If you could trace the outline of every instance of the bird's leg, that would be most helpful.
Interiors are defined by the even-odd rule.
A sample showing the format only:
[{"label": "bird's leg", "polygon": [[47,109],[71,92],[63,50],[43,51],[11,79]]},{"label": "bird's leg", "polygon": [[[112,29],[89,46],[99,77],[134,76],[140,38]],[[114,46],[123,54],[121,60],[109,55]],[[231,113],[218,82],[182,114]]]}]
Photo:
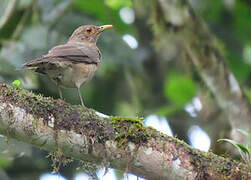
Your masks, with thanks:
[{"label": "bird's leg", "polygon": [[60,99],[63,99],[62,92],[60,86],[57,85],[59,93]]},{"label": "bird's leg", "polygon": [[80,90],[80,87],[77,87],[78,92],[79,96],[79,97],[81,101],[82,106],[85,107],[82,97]]}]

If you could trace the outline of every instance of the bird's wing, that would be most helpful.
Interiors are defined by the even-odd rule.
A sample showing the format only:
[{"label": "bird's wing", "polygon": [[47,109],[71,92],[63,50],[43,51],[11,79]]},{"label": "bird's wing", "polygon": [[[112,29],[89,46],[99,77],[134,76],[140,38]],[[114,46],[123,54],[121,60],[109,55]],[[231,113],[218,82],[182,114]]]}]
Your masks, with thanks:
[{"label": "bird's wing", "polygon": [[25,69],[31,69],[40,65],[42,65],[48,63],[53,63],[56,61],[70,61],[73,63],[79,63],[96,64],[100,63],[100,60],[101,56],[99,51],[97,47],[95,46],[92,47],[84,44],[70,43],[65,43],[67,44],[57,46],[51,49],[48,54],[40,58],[30,61],[23,65],[24,70]]},{"label": "bird's wing", "polygon": [[98,49],[96,46],[96,45],[91,46],[87,44],[79,43],[68,43],[63,45],[57,46],[51,49],[47,55],[44,57],[48,57],[53,58],[51,57],[59,58],[63,58],[67,60],[69,60],[73,62],[82,62],[90,64],[94,63],[96,64],[100,62],[100,54]]}]

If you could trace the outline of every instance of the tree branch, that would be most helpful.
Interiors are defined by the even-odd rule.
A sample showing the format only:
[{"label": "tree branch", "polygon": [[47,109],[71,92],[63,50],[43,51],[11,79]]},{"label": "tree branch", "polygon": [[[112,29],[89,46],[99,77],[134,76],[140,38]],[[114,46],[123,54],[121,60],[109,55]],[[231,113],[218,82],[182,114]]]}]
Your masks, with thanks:
[{"label": "tree branch", "polygon": [[163,135],[151,128],[144,127],[140,119],[126,118],[107,116],[101,115],[95,111],[90,109],[84,109],[80,106],[73,106],[61,100],[55,100],[51,98],[39,96],[25,90],[11,87],[0,82],[0,133],[12,138],[35,145],[35,146],[48,151],[56,151],[58,148],[65,156],[100,164],[109,162],[110,166],[117,169],[124,170],[149,179],[240,179],[238,178],[247,179],[251,178],[251,168],[244,164],[209,153],[205,153],[194,149],[178,139]]},{"label": "tree branch", "polygon": [[233,74],[226,64],[225,60],[218,47],[214,36],[209,31],[205,23],[195,13],[186,0],[158,0],[156,1],[152,1],[152,18],[151,20],[153,27],[155,37],[155,41],[158,48],[165,49],[166,43],[170,41],[170,37],[177,42],[183,47],[183,58],[188,60],[192,63],[204,82],[215,97],[218,104],[227,116],[232,127],[232,137],[237,140],[245,142],[242,136],[235,130],[242,129],[251,132],[251,107],[249,102]]}]

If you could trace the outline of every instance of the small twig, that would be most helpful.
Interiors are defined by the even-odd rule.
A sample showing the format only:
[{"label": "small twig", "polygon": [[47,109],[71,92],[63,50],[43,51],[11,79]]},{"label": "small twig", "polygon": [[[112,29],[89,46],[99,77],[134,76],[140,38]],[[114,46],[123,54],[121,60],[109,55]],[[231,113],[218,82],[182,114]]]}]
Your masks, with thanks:
[{"label": "small twig", "polygon": [[16,6],[17,6],[18,0],[10,0],[4,14],[0,20],[0,30],[5,26],[15,10]]},{"label": "small twig", "polygon": [[19,35],[20,36],[25,24],[30,16],[29,15],[33,13],[34,12],[35,12],[37,4],[37,0],[33,0],[32,4],[29,5],[26,9],[14,32],[12,36],[12,39],[18,39]]},{"label": "small twig", "polygon": [[21,19],[18,24],[12,36],[12,39],[18,39],[18,38],[20,35],[29,16],[29,15],[31,12],[31,7],[28,7],[21,18]]}]

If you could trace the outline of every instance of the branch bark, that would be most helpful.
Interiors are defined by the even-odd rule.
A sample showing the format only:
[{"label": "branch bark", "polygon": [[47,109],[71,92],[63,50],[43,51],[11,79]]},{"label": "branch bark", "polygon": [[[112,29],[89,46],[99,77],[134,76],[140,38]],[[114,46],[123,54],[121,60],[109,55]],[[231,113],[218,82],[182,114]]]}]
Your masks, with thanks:
[{"label": "branch bark", "polygon": [[109,162],[110,167],[126,171],[150,179],[170,179],[174,180],[179,179],[240,179],[251,179],[251,168],[244,164],[236,162],[230,159],[224,158],[211,153],[206,153],[193,149],[183,142],[175,138],[163,135],[151,128],[144,127],[140,119],[105,116],[91,109],[84,109],[80,106],[73,106],[63,101],[35,95],[32,93],[22,89],[16,88],[0,83],[0,133],[12,138],[28,143],[45,150],[50,151],[56,151],[58,148],[65,156],[100,164]]},{"label": "branch bark", "polygon": [[164,50],[167,42],[175,39],[183,48],[183,58],[188,60],[192,63],[204,82],[207,86],[214,96],[219,106],[227,116],[232,128],[231,134],[234,139],[242,142],[246,141],[236,129],[242,129],[251,132],[251,107],[249,102],[233,74],[226,64],[225,60],[218,47],[214,36],[209,31],[207,26],[193,10],[187,0],[152,0],[151,5],[152,9],[151,22],[153,25],[153,29],[155,37],[155,42],[158,48]]}]

